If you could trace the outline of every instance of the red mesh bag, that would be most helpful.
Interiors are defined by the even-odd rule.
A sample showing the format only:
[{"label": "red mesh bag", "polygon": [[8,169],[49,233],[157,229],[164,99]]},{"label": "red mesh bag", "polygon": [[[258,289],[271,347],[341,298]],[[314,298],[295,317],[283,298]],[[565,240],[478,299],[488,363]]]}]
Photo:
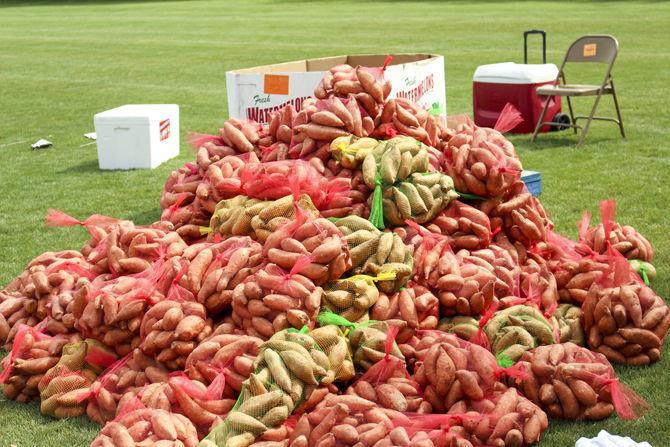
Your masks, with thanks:
[{"label": "red mesh bag", "polygon": [[214,334],[202,342],[191,352],[186,361],[185,370],[190,378],[210,385],[218,381],[223,381],[222,395],[232,399],[237,399],[242,388],[242,384],[254,370],[253,363],[262,342],[260,338],[243,335],[229,334]]},{"label": "red mesh bag", "polygon": [[113,226],[105,236],[97,244],[93,238],[82,250],[88,261],[101,273],[111,273],[114,277],[140,273],[148,269],[161,257],[171,257],[181,255],[187,246],[177,232],[172,231],[172,223],[164,221],[160,221],[148,226],[135,226],[131,221],[120,221],[117,225]]},{"label": "red mesh bag", "polygon": [[140,344],[140,327],[142,318],[148,306],[163,299],[164,295],[159,290],[159,284],[164,268],[164,262],[160,261],[150,269],[137,276],[123,276],[107,281],[95,281],[91,283],[86,283],[75,292],[72,307],[74,316],[76,320],[76,328],[85,336],[99,340],[106,345],[114,348],[119,355],[125,355]]},{"label": "red mesh bag", "polygon": [[18,330],[14,339],[11,351],[2,361],[2,373],[0,373],[0,382],[3,386],[3,392],[8,399],[24,402],[39,398],[39,391],[38,386],[45,373],[59,361],[63,347],[70,342],[72,337],[58,336],[50,336],[41,332],[42,327],[32,327],[25,325],[21,325]]},{"label": "red mesh bag", "polygon": [[65,334],[71,331],[74,325],[74,319],[63,315],[72,299],[72,294],[80,278],[92,279],[98,276],[79,252],[72,250],[57,252],[46,252],[32,260],[20,275],[11,281],[0,294],[0,344],[5,344],[8,351],[15,335],[21,325],[35,326],[47,317],[51,317],[46,322],[45,332],[52,334]]},{"label": "red mesh bag", "polygon": [[508,251],[494,243],[487,248],[476,250],[470,250],[462,249],[457,252],[456,256],[460,264],[471,264],[479,266],[495,276],[494,292],[495,296],[500,297],[513,293],[518,285],[518,279],[522,270]]},{"label": "red mesh bag", "polygon": [[529,399],[544,409],[552,418],[598,420],[608,418],[615,410],[621,419],[633,419],[641,416],[648,406],[642,399],[617,379],[613,368],[603,355],[578,346],[572,343],[538,347],[525,353],[519,362],[529,373],[529,378],[510,380]]},{"label": "red mesh bag", "polygon": [[558,293],[554,277],[548,270],[544,264],[540,266],[536,264],[535,266],[524,266],[515,279],[514,287],[510,294],[499,299],[502,308],[506,308],[518,305],[532,306],[538,309],[544,314],[546,318],[551,318],[555,311],[558,305]]},{"label": "red mesh bag", "polygon": [[179,281],[187,271],[188,265],[184,262],[182,267],[173,279],[165,299],[151,306],[143,316],[140,325],[140,336],[141,340],[139,347],[145,354],[155,357],[157,361],[164,365],[170,370],[183,369],[186,359],[196,346],[212,332],[212,320],[207,315],[205,307],[197,301],[191,292],[179,285]]},{"label": "red mesh bag", "polygon": [[178,228],[184,225],[191,223],[197,213],[193,213],[194,208],[192,205],[196,196],[196,191],[203,179],[202,175],[197,165],[191,162],[187,162],[181,167],[171,173],[164,185],[160,200],[160,204],[163,211],[161,216],[161,220],[169,220]]},{"label": "red mesh bag", "polygon": [[462,400],[453,405],[449,410],[449,414],[461,414],[474,411],[480,413],[483,417],[471,424],[463,420],[470,442],[474,445],[499,445],[503,446],[520,445],[532,445],[539,442],[548,425],[547,415],[539,407],[523,396],[514,388],[508,388],[491,393],[480,400]]},{"label": "red mesh bag", "polygon": [[177,413],[171,413],[164,410],[145,408],[141,408],[121,414],[116,418],[104,425],[100,433],[92,443],[91,447],[104,447],[110,445],[120,446],[125,445],[160,445],[168,443],[172,445],[177,442],[186,447],[195,447],[199,444],[197,430],[187,418]]},{"label": "red mesh bag", "polygon": [[178,281],[196,297],[198,302],[205,306],[208,313],[213,315],[230,308],[233,289],[260,268],[262,260],[262,247],[248,237],[232,237],[220,242],[204,243],[190,246],[184,253],[183,259],[188,262],[188,267],[183,277]]},{"label": "red mesh bag", "polygon": [[[589,226],[590,216],[585,212],[582,220],[579,224],[580,230],[580,241],[599,254],[606,254],[609,245],[628,259],[636,259],[647,262],[653,262],[653,248],[647,239],[639,233],[636,229],[629,225],[623,226],[615,221],[616,203],[613,199],[601,202],[601,207],[603,219],[603,223],[599,224],[592,228],[588,228]],[[606,232],[606,226],[609,226],[609,232]],[[609,221],[606,224],[605,219]]]},{"label": "red mesh bag", "polygon": [[501,198],[490,199],[479,204],[479,209],[488,215],[491,221],[491,227],[494,233],[500,228],[512,242],[520,242],[525,248],[530,248],[538,243],[546,240],[547,234],[554,226],[539,200],[530,194],[522,181],[518,180],[510,186],[508,193]]},{"label": "red mesh bag", "polygon": [[[590,289],[582,307],[584,318],[584,327],[589,347],[606,356],[610,361],[632,365],[647,365],[660,359],[660,349],[670,324],[670,310],[663,300],[652,291],[632,269],[627,261],[611,244],[608,237],[605,242],[608,246],[607,252],[608,268]],[[613,202],[601,202],[605,235],[609,234],[613,221]]]},{"label": "red mesh bag", "polygon": [[439,300],[429,289],[423,286],[411,282],[399,292],[391,294],[380,293],[378,300],[371,309],[370,318],[374,320],[385,321],[392,319],[399,319],[404,321],[408,324],[401,330],[397,338],[399,343],[407,342],[413,335],[415,330],[421,329],[426,330],[437,328],[439,316]]},{"label": "red mesh bag", "polygon": [[239,172],[239,179],[241,183],[240,193],[253,198],[268,200],[275,200],[290,195],[308,194],[316,208],[322,210],[335,209],[350,206],[350,198],[346,196],[351,186],[347,178],[336,178],[328,179],[324,176],[310,163],[299,160],[287,160],[283,161],[251,164],[245,165]]},{"label": "red mesh bag", "polygon": [[476,208],[456,200],[451,203],[448,208],[436,216],[426,227],[430,231],[449,236],[450,240],[450,245],[455,249],[465,249],[472,250],[488,247],[492,237],[491,230],[491,224],[488,216]]},{"label": "red mesh bag", "polygon": [[402,412],[413,412],[428,413],[432,411],[429,403],[423,400],[421,387],[411,377],[407,371],[404,361],[390,354],[394,340],[400,328],[395,326],[388,330],[384,358],[373,365],[352,385],[347,389],[346,394],[358,396],[376,403],[382,407]]},{"label": "red mesh bag", "polygon": [[314,91],[314,97],[324,99],[336,96],[342,98],[346,98],[353,94],[357,101],[370,117],[376,118],[390,93],[392,88],[390,81],[384,79],[384,72],[391,59],[388,56],[382,67],[367,67],[359,66],[355,68],[347,64],[341,64],[331,68],[324,76]]},{"label": "red mesh bag", "polygon": [[314,327],[321,304],[322,289],[316,286],[312,280],[302,274],[288,272],[275,264],[270,263],[262,268],[244,282],[234,287],[232,299],[232,318],[237,326],[244,329],[248,335],[252,335],[264,339],[268,339],[276,332],[290,327],[299,328],[305,326]]},{"label": "red mesh bag", "polygon": [[488,350],[475,344],[462,340],[451,334],[443,335],[437,331],[427,331],[416,346],[415,351],[417,360],[414,370],[414,378],[424,389],[424,399],[428,401],[436,412],[443,412],[448,410],[457,402],[465,398],[475,400],[483,399],[485,395],[497,389],[505,388],[501,380],[504,376],[527,377],[526,372],[516,366],[505,369],[498,366],[496,359]]},{"label": "red mesh bag", "polygon": [[469,256],[462,250],[457,256],[447,250],[440,256],[436,272],[438,277],[435,287],[436,294],[441,304],[441,315],[445,316],[462,315],[481,315],[494,301],[496,285],[501,281],[495,277],[495,271],[483,266],[480,258]]},{"label": "red mesh bag", "polygon": [[516,112],[510,108],[506,108],[499,119],[498,127],[494,129],[475,127],[467,127],[450,138],[444,150],[444,169],[453,179],[457,189],[462,192],[473,194],[483,197],[498,197],[506,194],[520,178],[522,167],[513,145],[502,134],[512,124],[506,117]]},{"label": "red mesh bag", "polygon": [[118,404],[124,394],[134,389],[153,383],[165,383],[168,378],[168,372],[151,358],[143,354],[138,348],[113,364],[94,382],[90,389],[80,392],[77,397],[78,402],[87,402],[86,413],[90,419],[101,424],[116,418]]},{"label": "red mesh bag", "polygon": [[342,233],[335,224],[324,218],[311,218],[309,214],[302,210],[297,202],[294,202],[295,217],[268,237],[263,246],[263,252],[269,261],[292,273],[299,273],[308,278],[317,285],[340,278],[352,265],[347,243]]},{"label": "red mesh bag", "polygon": [[[444,414],[424,414],[406,413],[403,418],[394,420],[395,430],[404,430],[409,441],[411,435],[412,445],[417,445],[441,447],[457,446],[462,447],[472,447],[468,434],[477,424],[487,417],[475,411],[461,413],[451,412]],[[396,437],[401,433],[395,432]]]},{"label": "red mesh bag", "polygon": [[430,115],[428,111],[422,108],[415,103],[405,98],[396,98],[387,101],[384,105],[377,125],[372,135],[378,138],[386,139],[395,137],[397,135],[403,135],[411,137],[428,145],[437,146],[440,132],[438,123],[436,118]]}]

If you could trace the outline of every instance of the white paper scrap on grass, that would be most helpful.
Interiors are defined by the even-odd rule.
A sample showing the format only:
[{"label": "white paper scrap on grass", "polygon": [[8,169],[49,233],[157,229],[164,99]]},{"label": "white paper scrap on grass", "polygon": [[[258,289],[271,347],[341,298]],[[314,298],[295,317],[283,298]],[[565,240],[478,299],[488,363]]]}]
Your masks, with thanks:
[{"label": "white paper scrap on grass", "polygon": [[604,430],[600,430],[597,437],[589,439],[585,438],[581,438],[577,440],[575,447],[653,447],[647,442],[637,443],[629,437],[624,438],[619,436],[613,435]]},{"label": "white paper scrap on grass", "polygon": [[96,140],[97,138],[97,136],[95,132],[91,132],[89,133],[85,133],[84,136],[85,137],[92,140]]},{"label": "white paper scrap on grass", "polygon": [[50,146],[52,146],[53,143],[45,139],[39,139],[39,140],[32,144],[31,146],[33,150],[38,149],[46,148]]}]

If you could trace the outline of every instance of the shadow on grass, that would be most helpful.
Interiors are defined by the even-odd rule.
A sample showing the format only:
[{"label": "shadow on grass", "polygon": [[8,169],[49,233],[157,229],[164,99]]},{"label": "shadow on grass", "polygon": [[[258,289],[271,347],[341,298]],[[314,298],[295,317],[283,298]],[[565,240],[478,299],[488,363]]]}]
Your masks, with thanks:
[{"label": "shadow on grass", "polygon": [[60,174],[78,174],[99,173],[104,172],[99,169],[98,160],[96,159],[91,159],[68,167],[58,172]]},{"label": "shadow on grass", "polygon": [[127,218],[132,221],[137,225],[147,225],[155,222],[160,220],[161,213],[160,206],[155,209],[140,211],[132,214]]}]

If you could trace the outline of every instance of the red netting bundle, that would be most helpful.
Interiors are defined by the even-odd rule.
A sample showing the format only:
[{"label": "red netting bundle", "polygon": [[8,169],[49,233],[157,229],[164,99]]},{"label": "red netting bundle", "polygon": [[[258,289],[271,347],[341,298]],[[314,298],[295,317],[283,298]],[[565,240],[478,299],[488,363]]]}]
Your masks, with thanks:
[{"label": "red netting bundle", "polygon": [[457,190],[483,197],[490,198],[499,197],[508,193],[514,184],[520,178],[522,167],[521,163],[511,142],[504,137],[501,132],[509,129],[498,128],[498,130],[473,126],[465,128],[449,139],[444,152],[444,168],[454,181]]},{"label": "red netting bundle", "polygon": [[241,390],[243,383],[253,371],[253,363],[263,340],[256,337],[243,335],[223,334],[214,334],[198,344],[188,357],[184,369],[190,378],[208,384],[223,380],[224,384],[222,391],[224,396],[236,399]]},{"label": "red netting bundle", "polygon": [[429,413],[432,409],[429,403],[423,400],[423,392],[421,386],[410,377],[403,360],[390,354],[394,339],[398,332],[397,326],[388,331],[385,346],[385,357],[373,365],[352,385],[347,389],[346,394],[358,396],[376,403],[381,407],[403,412],[414,412]]},{"label": "red netting bundle", "polygon": [[[176,282],[182,284],[205,308],[210,316],[217,314],[230,308],[233,289],[259,269],[263,259],[261,246],[248,237],[231,237],[223,241],[214,243],[205,242],[189,246],[183,253],[182,262],[189,261],[184,273]],[[177,272],[183,267],[179,265]]]},{"label": "red netting bundle", "polygon": [[154,360],[142,353],[138,348],[113,364],[100,376],[86,392],[80,393],[77,397],[79,402],[88,401],[86,411],[89,418],[97,423],[102,424],[113,419],[117,416],[117,410],[119,402],[125,393],[134,389],[143,387],[152,383],[166,383],[168,378],[168,372]]},{"label": "red netting bundle", "polygon": [[491,228],[494,233],[501,230],[514,242],[519,242],[528,249],[538,243],[546,240],[547,232],[553,229],[553,224],[539,200],[526,191],[523,183],[519,181],[512,185],[513,192],[500,199],[492,199],[480,203],[478,208],[491,218]]},{"label": "red netting bundle", "polygon": [[92,442],[91,447],[150,445],[158,446],[167,445],[182,445],[186,447],[196,447],[198,443],[197,431],[193,424],[185,417],[180,414],[172,413],[163,410],[146,408],[142,408],[121,415],[105,425],[96,439]]},{"label": "red netting bundle", "polygon": [[483,415],[470,423],[464,420],[463,424],[466,430],[467,438],[474,445],[525,446],[537,443],[548,426],[548,419],[546,413],[540,408],[522,395],[514,387],[504,390],[496,391],[480,400],[461,400],[451,407],[448,414],[453,413],[460,414],[474,411]]},{"label": "red netting bundle", "polygon": [[252,335],[263,339],[267,339],[277,332],[290,327],[299,328],[305,326],[314,327],[321,304],[323,289],[316,286],[312,280],[299,273],[291,273],[271,262],[262,268],[244,282],[234,287],[232,299],[232,318],[236,325],[244,329],[248,335]]},{"label": "red netting bundle", "polygon": [[[611,199],[600,204],[603,210],[603,219],[610,220],[589,228],[590,215],[585,212],[582,220],[579,224],[580,230],[580,242],[585,244],[596,253],[603,254],[607,253],[608,241],[612,248],[622,254],[626,259],[636,259],[647,262],[653,262],[653,249],[649,241],[634,228],[628,225],[623,226],[615,220],[616,205],[615,201]],[[609,227],[609,234],[606,234],[606,227]]]},{"label": "red netting bundle", "polygon": [[73,293],[80,278],[92,279],[99,276],[79,252],[71,250],[59,252],[46,252],[31,261],[22,273],[9,283],[0,293],[0,345],[6,344],[7,350],[21,325],[34,326],[45,320],[45,332],[52,334],[64,334],[72,332],[75,322],[70,310]]},{"label": "red netting bundle", "polygon": [[416,329],[428,330],[437,328],[439,315],[439,300],[428,288],[414,283],[410,283],[398,292],[391,294],[380,293],[379,298],[370,311],[370,318],[374,320],[385,321],[392,319],[404,320],[408,324],[401,330],[397,342],[402,343],[410,339]]},{"label": "red netting bundle", "polygon": [[314,94],[316,98],[324,100],[331,97],[348,98],[353,96],[369,116],[374,119],[378,116],[392,89],[390,81],[384,79],[384,71],[388,60],[383,67],[365,67],[359,66],[355,68],[347,64],[341,64],[331,68],[324,76],[315,89]]},{"label": "red netting bundle", "polygon": [[3,392],[8,399],[24,402],[39,398],[39,390],[38,386],[47,371],[58,363],[64,346],[75,338],[57,335],[58,336],[50,336],[42,332],[37,328],[21,324],[14,339],[11,351],[2,361],[2,373],[0,373],[0,382],[3,386]]},{"label": "red netting bundle", "polygon": [[488,247],[492,237],[491,230],[491,223],[488,216],[476,208],[456,200],[451,203],[447,208],[426,225],[427,230],[449,236],[450,244],[454,249],[466,249],[471,250],[484,248]]},{"label": "red netting bundle", "polygon": [[611,365],[603,355],[578,346],[572,343],[566,343],[547,346],[542,346],[527,352],[523,355],[519,364],[529,373],[529,377],[510,381],[529,399],[544,409],[550,417],[574,420],[580,419],[597,420],[608,418],[615,410],[621,419],[633,419],[640,416],[649,407],[642,399],[618,380]]},{"label": "red netting bundle", "polygon": [[269,261],[292,273],[297,273],[310,279],[316,285],[321,285],[326,282],[338,279],[348,270],[352,267],[352,263],[347,242],[342,233],[335,224],[324,218],[312,218],[296,204],[295,218],[290,221],[269,236],[263,246],[263,252]]},{"label": "red netting bundle", "polygon": [[206,308],[198,302],[191,292],[179,285],[180,278],[186,273],[188,265],[184,264],[182,268],[172,280],[165,299],[151,305],[143,316],[140,325],[140,340],[139,348],[146,354],[154,358],[168,369],[173,370],[183,369],[189,354],[195,349],[199,342],[207,338],[212,331],[212,320],[208,317]]},{"label": "red netting bundle", "polygon": [[164,271],[170,268],[171,263],[164,264],[162,261],[155,264],[152,269],[139,276],[123,276],[106,281],[96,281],[89,283],[85,283],[75,292],[72,307],[77,329],[88,337],[96,339],[115,349],[119,355],[126,355],[140,344],[140,328],[142,319],[147,308],[165,298],[160,289]]},{"label": "red netting bundle", "polygon": [[415,356],[417,360],[414,366],[414,379],[424,388],[424,398],[431,404],[434,411],[441,412],[449,410],[454,404],[462,399],[480,400],[487,394],[494,390],[505,388],[501,380],[504,376],[524,377],[528,375],[516,367],[505,369],[499,367],[494,356],[486,349],[473,343],[462,340],[451,334],[444,334],[438,331],[426,331],[426,333],[419,332],[420,341],[414,346]]}]

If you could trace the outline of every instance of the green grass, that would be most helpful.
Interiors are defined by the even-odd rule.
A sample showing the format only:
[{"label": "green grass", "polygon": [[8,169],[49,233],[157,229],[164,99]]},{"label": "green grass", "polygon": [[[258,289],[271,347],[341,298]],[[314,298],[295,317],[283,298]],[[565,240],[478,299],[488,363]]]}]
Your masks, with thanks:
[{"label": "green grass", "polygon": [[[611,123],[595,123],[584,147],[574,148],[575,137],[569,133],[542,135],[538,144],[531,146],[526,135],[513,138],[526,168],[543,172],[543,201],[561,232],[576,236],[575,223],[584,207],[596,212],[599,199],[616,197],[620,221],[634,225],[654,243],[659,278],[654,287],[661,296],[669,296],[670,238],[667,234],[666,194],[670,193],[668,74],[670,67],[667,31],[670,15],[670,3],[553,3],[387,2],[284,2],[226,3],[210,1],[176,2],[8,2],[0,3],[0,164],[0,285],[9,282],[31,258],[45,251],[79,247],[86,235],[82,229],[46,229],[42,222],[49,207],[59,208],[81,218],[97,212],[148,223],[160,217],[158,198],[167,173],[193,157],[185,142],[186,130],[215,131],[226,117],[225,70],[256,65],[345,53],[431,52],[445,55],[449,114],[471,111],[471,75],[479,64],[522,59],[522,30],[541,27],[548,32],[548,60],[558,64],[571,40],[586,33],[610,33],[617,36],[622,50],[614,70],[628,138],[622,141]],[[177,103],[181,106],[182,155],[152,171],[99,172],[95,147],[81,135],[93,130],[92,114],[126,103]],[[617,368],[622,380],[647,399],[652,410],[639,421],[627,422],[614,418],[598,423],[553,422],[540,446],[571,446],[579,436],[593,436],[602,428],[659,446],[670,445],[670,403],[666,394],[670,384],[670,357],[666,351],[661,362],[648,368]],[[37,405],[21,405],[0,399],[0,446],[88,446],[99,428],[85,420],[56,421],[40,416]],[[29,144],[44,136],[54,142],[54,148],[31,152]],[[610,98],[604,99],[600,112],[611,112]],[[580,101],[582,113],[590,102]]]}]

